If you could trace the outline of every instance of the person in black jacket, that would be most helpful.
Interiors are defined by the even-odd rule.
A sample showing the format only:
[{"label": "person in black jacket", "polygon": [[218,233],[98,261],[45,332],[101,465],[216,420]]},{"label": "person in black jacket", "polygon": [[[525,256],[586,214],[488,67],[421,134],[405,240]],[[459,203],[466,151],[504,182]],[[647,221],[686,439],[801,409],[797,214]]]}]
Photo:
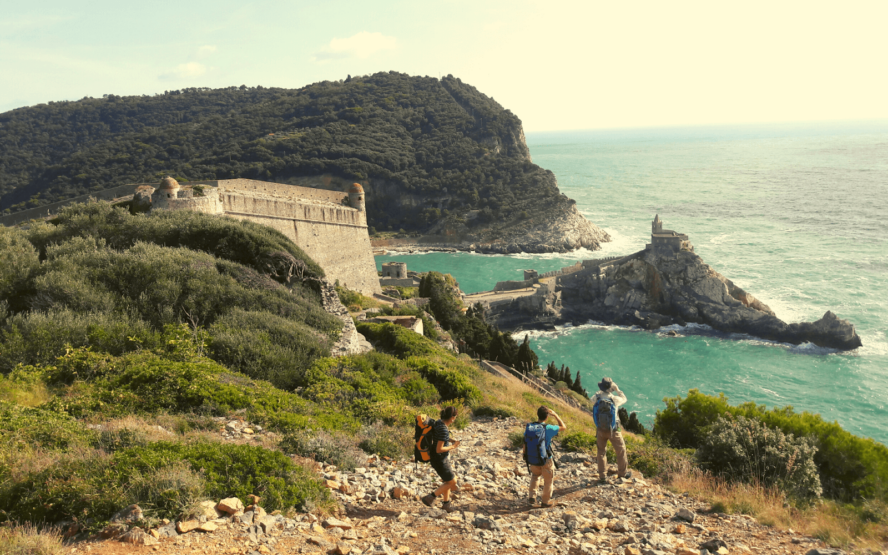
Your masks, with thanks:
[{"label": "person in black jacket", "polygon": [[430,456],[430,461],[433,468],[444,483],[432,493],[421,498],[422,502],[428,506],[432,507],[439,497],[442,499],[442,508],[449,513],[453,510],[449,493],[458,491],[456,476],[450,465],[449,452],[459,446],[460,442],[450,440],[449,427],[456,419],[458,415],[458,409],[452,405],[442,409],[439,420],[433,425],[434,447]]}]

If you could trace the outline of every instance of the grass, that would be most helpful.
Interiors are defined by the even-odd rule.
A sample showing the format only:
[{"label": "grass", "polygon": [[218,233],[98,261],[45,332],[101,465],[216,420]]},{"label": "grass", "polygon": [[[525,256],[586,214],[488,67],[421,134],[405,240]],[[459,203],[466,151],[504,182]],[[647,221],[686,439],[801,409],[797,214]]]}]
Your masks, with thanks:
[{"label": "grass", "polygon": [[62,544],[62,536],[58,529],[54,527],[39,528],[29,523],[19,525],[15,524],[0,527],[0,555],[62,555],[66,551]]},{"label": "grass", "polygon": [[799,534],[817,538],[834,547],[859,551],[884,549],[888,541],[888,506],[878,501],[867,501],[858,506],[842,504],[831,500],[825,500],[802,506],[789,502],[784,493],[773,487],[766,487],[756,484],[733,482],[714,476],[699,469],[689,466],[669,475],[667,482],[668,488],[677,493],[686,493],[710,503],[712,512],[750,515],[762,524],[782,529],[793,529]]}]

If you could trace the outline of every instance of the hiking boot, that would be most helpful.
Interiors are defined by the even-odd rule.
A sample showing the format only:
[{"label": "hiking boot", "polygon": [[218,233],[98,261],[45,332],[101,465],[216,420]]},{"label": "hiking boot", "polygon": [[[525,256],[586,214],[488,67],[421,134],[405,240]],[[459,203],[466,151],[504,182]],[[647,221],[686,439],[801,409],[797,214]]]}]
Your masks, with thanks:
[{"label": "hiking boot", "polygon": [[623,476],[624,479],[628,479],[632,478],[633,473],[630,471]]},{"label": "hiking boot", "polygon": [[529,498],[528,497],[527,502],[529,505],[533,505],[536,503],[536,499],[535,497],[533,498]]},{"label": "hiking boot", "polygon": [[599,478],[598,481],[599,484],[605,484],[607,483],[607,479],[605,478]]},{"label": "hiking boot", "polygon": [[456,510],[453,506],[451,501],[443,502],[441,507],[445,512],[450,513]]},{"label": "hiking boot", "polygon": [[437,499],[433,492],[432,493],[422,497],[421,500],[426,506],[432,507]]},{"label": "hiking boot", "polygon": [[556,502],[550,501],[548,502],[544,502],[539,505],[543,508],[550,508],[556,505]]}]

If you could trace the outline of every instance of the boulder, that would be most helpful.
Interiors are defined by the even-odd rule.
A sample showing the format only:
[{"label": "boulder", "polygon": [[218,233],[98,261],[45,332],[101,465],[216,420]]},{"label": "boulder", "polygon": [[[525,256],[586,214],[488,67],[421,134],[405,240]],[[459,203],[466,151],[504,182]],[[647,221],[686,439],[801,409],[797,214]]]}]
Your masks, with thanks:
[{"label": "boulder", "polygon": [[332,517],[330,517],[323,522],[323,528],[340,528],[344,530],[353,528],[352,524]]},{"label": "boulder", "polygon": [[133,504],[119,511],[112,516],[110,522],[113,523],[132,523],[143,519],[143,511],[137,504]]},{"label": "boulder", "polygon": [[689,523],[693,523],[696,517],[695,513],[686,508],[681,508],[675,516],[676,519],[683,520]]},{"label": "boulder", "polygon": [[243,514],[244,510],[244,506],[240,499],[232,497],[221,500],[216,506],[216,509],[220,512],[232,515],[236,515]]},{"label": "boulder", "polygon": [[158,540],[153,537],[140,528],[135,527],[119,537],[119,541],[137,545],[155,545],[159,543]]},{"label": "boulder", "polygon": [[197,529],[201,526],[201,522],[197,520],[189,520],[187,521],[179,521],[176,526],[176,531],[180,534],[184,534],[192,531]]}]

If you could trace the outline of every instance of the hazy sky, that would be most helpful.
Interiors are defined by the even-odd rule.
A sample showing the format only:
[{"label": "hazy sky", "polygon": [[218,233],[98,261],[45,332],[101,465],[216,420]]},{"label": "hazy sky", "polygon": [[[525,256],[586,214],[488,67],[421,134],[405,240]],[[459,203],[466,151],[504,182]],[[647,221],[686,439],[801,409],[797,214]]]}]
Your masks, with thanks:
[{"label": "hazy sky", "polygon": [[290,87],[389,70],[432,76],[454,74],[518,114],[528,131],[699,124],[888,118],[888,1],[720,2],[657,2],[496,0],[226,1],[130,2],[99,0],[87,2],[2,0],[0,12],[0,111],[53,100],[75,100],[86,96],[152,94],[182,87],[248,85]]}]

